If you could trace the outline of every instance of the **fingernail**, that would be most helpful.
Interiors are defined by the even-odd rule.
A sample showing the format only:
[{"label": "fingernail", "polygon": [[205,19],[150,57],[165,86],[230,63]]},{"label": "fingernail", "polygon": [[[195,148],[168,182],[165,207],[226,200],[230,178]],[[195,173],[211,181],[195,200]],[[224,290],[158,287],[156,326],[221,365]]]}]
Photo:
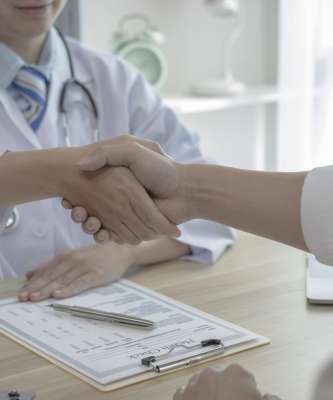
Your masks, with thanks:
[{"label": "fingernail", "polygon": [[62,290],[60,289],[55,290],[52,294],[52,297],[58,297],[62,295]]},{"label": "fingernail", "polygon": [[83,210],[80,208],[75,208],[73,212],[75,218],[80,219],[82,219],[83,215]]},{"label": "fingernail", "polygon": [[91,231],[95,231],[96,230],[95,223],[91,221],[89,221],[86,225],[86,229],[91,232]]},{"label": "fingernail", "polygon": [[176,237],[180,237],[181,235],[181,231],[179,229],[175,229],[174,232],[173,236]]}]

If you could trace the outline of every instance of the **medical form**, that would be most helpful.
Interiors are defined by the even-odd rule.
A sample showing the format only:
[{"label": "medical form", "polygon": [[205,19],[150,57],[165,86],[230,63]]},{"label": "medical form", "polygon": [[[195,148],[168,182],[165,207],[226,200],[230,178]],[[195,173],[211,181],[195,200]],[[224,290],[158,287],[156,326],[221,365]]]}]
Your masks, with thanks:
[{"label": "medical form", "polygon": [[197,354],[206,350],[197,348],[200,343],[208,339],[220,339],[226,347],[257,340],[258,335],[225,321],[126,280],[121,280],[108,286],[97,288],[57,303],[93,308],[100,310],[117,312],[154,321],[155,325],[154,329],[144,329],[85,319],[54,311],[46,306],[56,301],[50,300],[39,303],[19,303],[14,298],[0,302],[0,331],[16,339],[50,358],[59,362],[103,385],[109,384],[142,374],[147,373],[147,367],[140,361],[150,356],[161,356],[169,354],[170,350],[176,346],[175,351],[170,355],[174,358]]}]

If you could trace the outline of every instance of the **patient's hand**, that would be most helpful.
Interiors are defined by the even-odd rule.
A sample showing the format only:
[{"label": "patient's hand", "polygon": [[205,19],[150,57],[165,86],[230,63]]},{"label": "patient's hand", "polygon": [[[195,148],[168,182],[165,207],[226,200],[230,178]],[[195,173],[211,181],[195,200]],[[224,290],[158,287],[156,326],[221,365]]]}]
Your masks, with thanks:
[{"label": "patient's hand", "polygon": [[[252,374],[247,371],[239,365],[231,365],[223,371],[219,371],[211,368],[207,368],[199,374],[193,376],[189,382],[185,387],[178,390],[174,396],[174,400],[259,400],[263,400],[263,398],[257,387],[256,382]],[[265,400],[273,400],[275,397],[264,397]]]},{"label": "patient's hand", "polygon": [[52,297],[59,299],[75,295],[85,290],[110,283],[122,277],[126,271],[134,263],[131,246],[120,245],[110,242],[103,245],[95,245],[78,249],[61,254],[47,264],[40,266],[27,274],[27,281],[21,289],[18,296],[20,301],[40,301]]}]

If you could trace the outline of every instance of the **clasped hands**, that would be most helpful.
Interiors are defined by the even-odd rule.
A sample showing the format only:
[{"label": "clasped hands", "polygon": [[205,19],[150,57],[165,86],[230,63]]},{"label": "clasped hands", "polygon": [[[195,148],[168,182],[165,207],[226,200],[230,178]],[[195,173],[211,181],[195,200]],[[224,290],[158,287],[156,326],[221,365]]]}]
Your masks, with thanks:
[{"label": "clasped hands", "polygon": [[181,181],[181,176],[178,165],[166,155],[158,144],[145,139],[140,139],[128,135],[98,144],[79,161],[82,185],[78,181],[63,199],[62,205],[67,209],[71,209],[72,218],[76,223],[81,223],[84,231],[89,234],[94,235],[96,242],[102,243],[111,240],[119,244],[127,244],[136,245],[144,241],[152,240],[162,236],[178,237],[180,233],[177,225],[188,219]]}]

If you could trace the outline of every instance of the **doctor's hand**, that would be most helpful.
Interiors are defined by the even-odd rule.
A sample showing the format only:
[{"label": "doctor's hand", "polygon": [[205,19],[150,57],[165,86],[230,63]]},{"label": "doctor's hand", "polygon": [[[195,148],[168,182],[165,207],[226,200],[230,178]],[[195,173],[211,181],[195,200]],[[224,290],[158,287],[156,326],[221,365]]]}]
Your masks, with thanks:
[{"label": "doctor's hand", "polygon": [[48,263],[37,268],[26,275],[27,280],[19,292],[18,297],[20,301],[40,301],[51,297],[60,299],[72,296],[88,289],[100,286],[105,285],[121,278],[130,266],[134,265],[134,258],[131,246],[120,246],[114,243],[110,242],[103,245],[95,245],[81,248],[61,254]]},{"label": "doctor's hand", "polygon": [[252,374],[247,371],[239,365],[231,365],[223,371],[219,371],[212,368],[208,368],[201,372],[200,374],[194,375],[186,386],[178,390],[174,396],[174,400],[258,400],[278,400],[276,397],[262,396],[257,387],[256,381]]},{"label": "doctor's hand", "polygon": [[[167,170],[161,177],[162,170],[158,164],[153,160],[147,159],[148,164],[144,165],[145,173],[152,169],[159,167],[158,176],[157,171],[142,183],[145,189],[154,188],[157,195],[164,198],[173,190],[176,184],[174,181],[175,176],[171,161],[158,143],[147,139],[136,137],[132,135],[123,135],[112,139],[100,142],[92,147],[96,150],[87,154],[89,155],[80,161],[82,171],[96,171],[101,169],[105,166],[112,166],[116,167],[121,165],[128,166],[127,163],[122,162],[125,158],[129,159],[135,155],[138,162],[141,155],[143,157],[147,155],[143,152],[138,152],[141,150],[150,150],[148,155],[157,154],[165,156],[161,159],[163,163],[167,160],[167,167],[171,167],[173,175],[170,177]],[[63,208],[71,210],[71,215],[74,222],[82,224],[82,228],[87,234],[94,235],[96,242],[102,243],[107,242],[110,238],[118,243],[123,242],[114,233],[107,229],[103,221],[90,214],[86,208],[81,205],[74,205],[67,198],[62,201]],[[141,237],[140,240],[149,240],[162,236],[178,236],[180,232],[172,223],[173,233],[171,234],[162,229],[155,229],[155,237],[151,233],[150,237]],[[133,160],[131,173],[139,167],[145,159],[141,158],[139,163]],[[117,157],[112,163],[108,157],[109,156],[113,159],[116,153]],[[136,203],[138,206],[141,200],[137,199]],[[156,211],[155,206],[151,209]]]},{"label": "doctor's hand", "polygon": [[72,206],[81,206],[86,209],[89,216],[97,218],[103,222],[103,226],[111,235],[111,239],[119,244],[126,243],[134,245],[138,244],[143,241],[154,239],[161,236],[167,236],[176,237],[180,235],[179,229],[164,216],[152,200],[143,186],[138,181],[129,169],[122,167],[114,168],[103,168],[95,172],[83,172],[71,179],[64,196]]}]

